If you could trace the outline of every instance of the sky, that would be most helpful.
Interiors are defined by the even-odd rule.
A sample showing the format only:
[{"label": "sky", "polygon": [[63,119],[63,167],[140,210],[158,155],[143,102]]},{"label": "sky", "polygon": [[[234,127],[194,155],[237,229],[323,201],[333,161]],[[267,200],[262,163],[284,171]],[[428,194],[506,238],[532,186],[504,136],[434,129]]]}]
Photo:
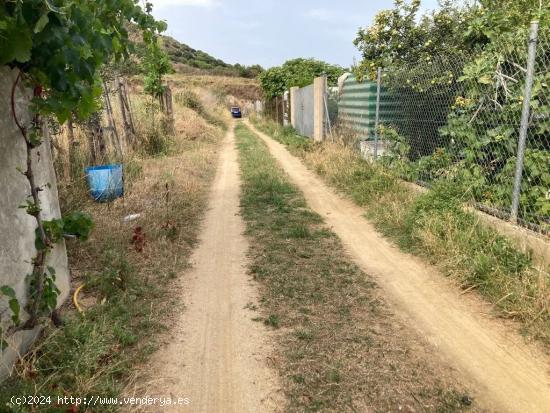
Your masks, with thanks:
[{"label": "sky", "polygon": [[[259,64],[266,68],[280,65],[289,59],[299,57],[314,58],[348,67],[360,56],[353,43],[358,28],[369,25],[377,12],[392,7],[393,0],[262,0],[258,1],[246,0],[150,0],[154,6],[153,13],[155,17],[168,23],[166,34],[196,49],[202,50],[229,63],[240,63],[246,65]],[[423,0],[422,5],[423,9],[434,9],[437,5],[437,0]]]}]

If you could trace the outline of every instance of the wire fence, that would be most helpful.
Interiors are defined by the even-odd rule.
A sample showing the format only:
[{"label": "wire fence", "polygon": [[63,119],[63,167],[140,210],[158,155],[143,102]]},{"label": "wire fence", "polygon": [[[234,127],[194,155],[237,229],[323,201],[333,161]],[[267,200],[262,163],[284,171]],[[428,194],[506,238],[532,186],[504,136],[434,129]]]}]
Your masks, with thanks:
[{"label": "wire fence", "polygon": [[271,99],[264,100],[263,105],[262,111],[263,115],[272,120],[282,125],[285,123],[285,120],[288,120],[288,103],[284,96],[278,96]]},{"label": "wire fence", "polygon": [[474,55],[455,52],[428,58],[423,62],[379,71],[378,87],[370,89],[376,90],[376,102],[374,110],[365,110],[365,124],[372,125],[362,139],[374,149],[370,155],[388,167],[396,170],[403,178],[429,186],[442,179],[455,180],[468,187],[475,204],[481,209],[546,234],[550,233],[550,36],[541,33],[537,38],[537,26],[533,25],[522,39],[492,44],[488,50]]}]

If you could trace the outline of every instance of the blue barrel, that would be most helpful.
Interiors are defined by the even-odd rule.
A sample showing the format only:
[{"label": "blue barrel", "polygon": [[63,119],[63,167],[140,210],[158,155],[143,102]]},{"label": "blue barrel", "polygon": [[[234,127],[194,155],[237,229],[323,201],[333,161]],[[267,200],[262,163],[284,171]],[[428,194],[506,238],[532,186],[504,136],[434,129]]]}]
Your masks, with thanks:
[{"label": "blue barrel", "polygon": [[97,201],[102,202],[106,202],[111,201],[122,196],[124,191],[123,180],[123,169],[121,164],[111,164],[113,165],[96,166],[84,168],[91,196]]}]

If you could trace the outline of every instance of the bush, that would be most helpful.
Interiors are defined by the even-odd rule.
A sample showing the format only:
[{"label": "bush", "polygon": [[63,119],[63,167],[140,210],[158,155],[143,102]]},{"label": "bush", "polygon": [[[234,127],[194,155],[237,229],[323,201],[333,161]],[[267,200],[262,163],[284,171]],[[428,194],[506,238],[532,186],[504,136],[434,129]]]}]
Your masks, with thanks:
[{"label": "bush", "polygon": [[193,110],[200,114],[204,114],[204,108],[202,103],[197,95],[193,91],[185,89],[175,95],[175,99],[176,103]]}]

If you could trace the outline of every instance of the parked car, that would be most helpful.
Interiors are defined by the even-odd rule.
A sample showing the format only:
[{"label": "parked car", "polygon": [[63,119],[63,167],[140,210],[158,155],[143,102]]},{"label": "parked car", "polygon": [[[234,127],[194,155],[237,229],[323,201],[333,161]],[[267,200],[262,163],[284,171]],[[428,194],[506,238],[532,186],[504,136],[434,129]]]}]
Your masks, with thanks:
[{"label": "parked car", "polygon": [[233,118],[241,118],[242,116],[241,109],[238,107],[231,107],[231,113]]}]

